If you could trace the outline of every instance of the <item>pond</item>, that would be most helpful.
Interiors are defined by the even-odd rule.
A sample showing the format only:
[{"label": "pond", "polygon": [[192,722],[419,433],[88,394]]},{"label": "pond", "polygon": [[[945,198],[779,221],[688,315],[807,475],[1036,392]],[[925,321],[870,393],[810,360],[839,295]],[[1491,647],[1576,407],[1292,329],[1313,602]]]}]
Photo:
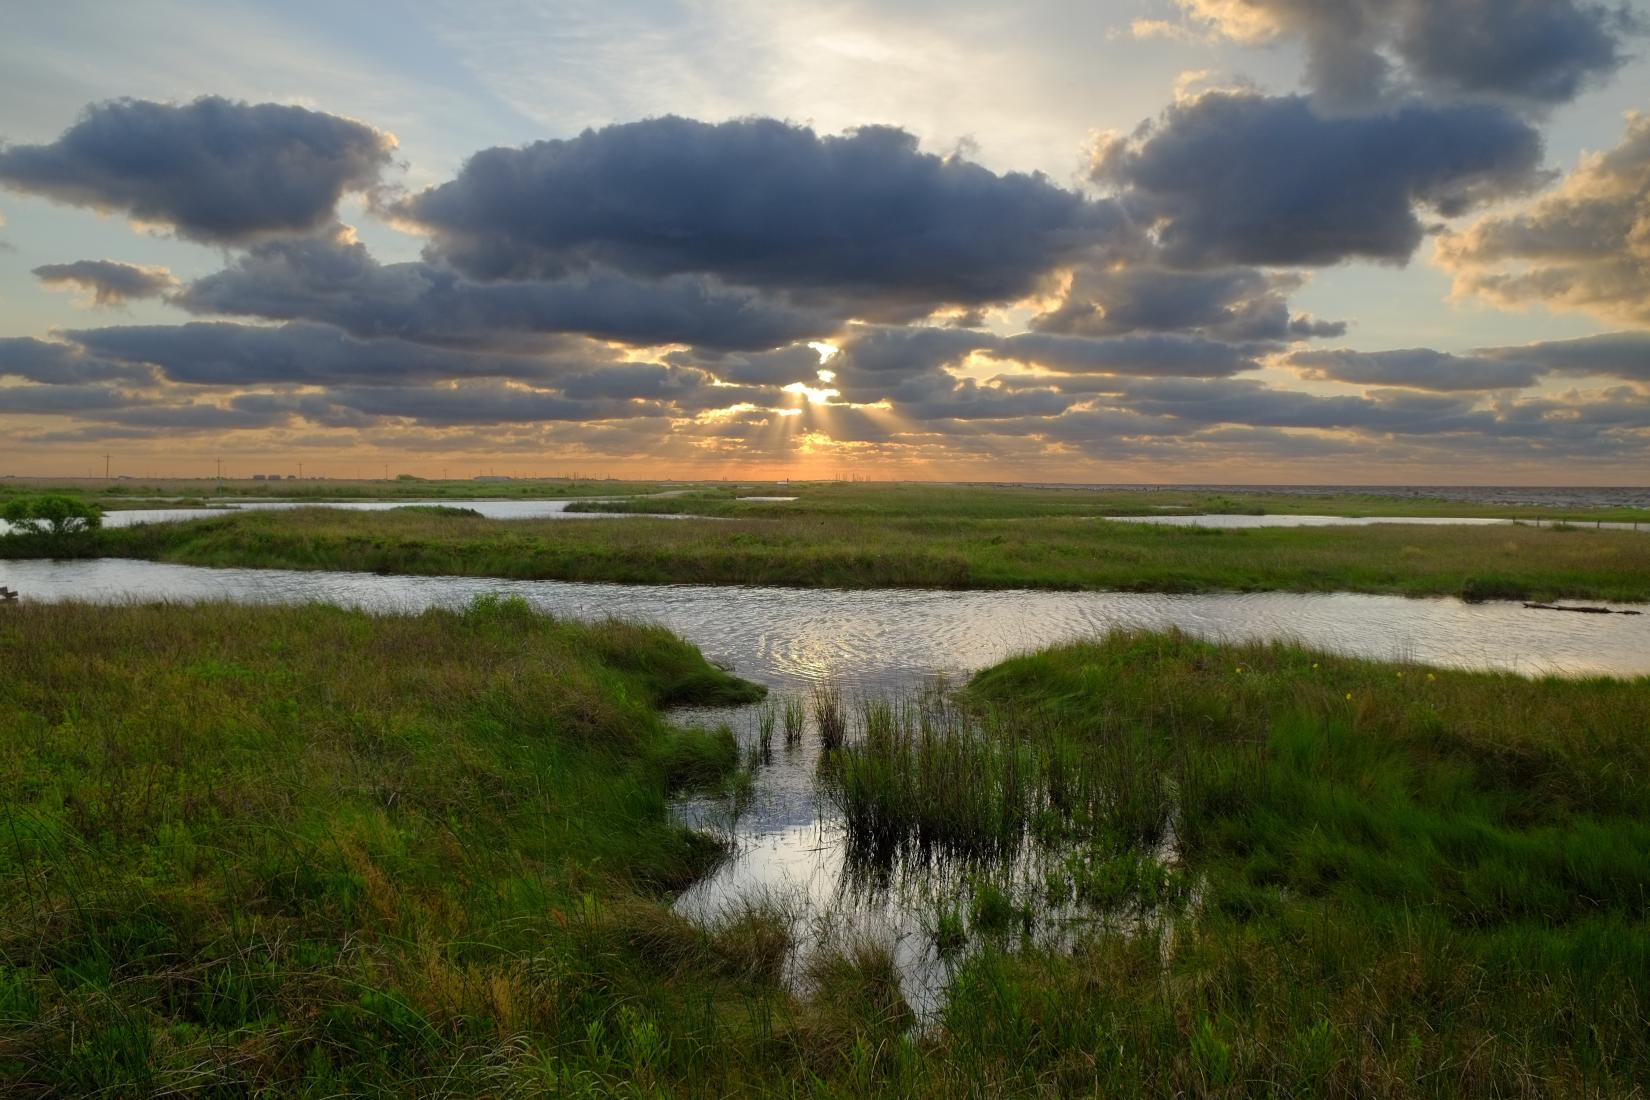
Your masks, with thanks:
[{"label": "pond", "polygon": [[[123,527],[148,523],[209,518],[229,512],[281,510],[305,507],[333,508],[357,511],[381,511],[416,506],[441,506],[470,509],[490,519],[576,519],[609,518],[630,513],[573,512],[566,511],[573,500],[443,500],[395,500],[340,502],[316,501],[260,501],[217,504],[203,507],[177,507],[109,510],[103,513],[103,527]],[[585,498],[579,503],[587,503],[591,498]],[[687,518],[673,515],[664,518]]]},{"label": "pond", "polygon": [[[0,585],[18,590],[26,600],[234,600],[262,603],[323,601],[377,611],[462,606],[483,592],[518,595],[545,612],[585,619],[613,616],[661,623],[698,645],[709,657],[773,689],[776,707],[786,698],[801,700],[818,684],[840,689],[849,712],[862,697],[912,698],[939,679],[960,680],[970,672],[1020,652],[1121,628],[1175,628],[1210,639],[1285,639],[1352,656],[1537,674],[1650,675],[1650,616],[1586,615],[1527,609],[1520,604],[1346,594],[1226,593],[1187,595],[1106,592],[861,590],[626,585],[247,569],[212,569],[119,559],[84,561],[0,561]],[[928,927],[936,894],[954,897],[967,886],[952,868],[930,867],[869,882],[850,872],[837,812],[819,790],[817,722],[811,713],[793,744],[778,737],[771,753],[753,767],[753,782],[733,812],[726,798],[684,800],[677,808],[683,821],[724,833],[735,853],[677,900],[680,911],[707,920],[752,900],[782,899],[804,950],[844,935],[872,935],[890,944],[907,998],[920,1015],[937,1006],[956,957],[941,958]],[[747,748],[758,740],[761,709],[683,712],[681,720],[729,725]],[[1040,924],[1036,934],[1058,940],[1070,930],[1058,921]],[[1025,863],[1007,869],[1010,874],[1034,874],[1038,868]]]},{"label": "pond", "polygon": [[[1363,517],[1293,514],[1156,514],[1137,516],[1111,516],[1097,517],[1113,522],[1141,523],[1169,526],[1196,526],[1226,529],[1242,529],[1276,527],[1356,526],[1380,524],[1443,526],[1504,526],[1523,523],[1539,526],[1552,525],[1553,520],[1522,520],[1476,517],[1411,517],[1369,516]],[[1609,521],[1577,521],[1576,526],[1595,528],[1650,532],[1650,524]]]}]

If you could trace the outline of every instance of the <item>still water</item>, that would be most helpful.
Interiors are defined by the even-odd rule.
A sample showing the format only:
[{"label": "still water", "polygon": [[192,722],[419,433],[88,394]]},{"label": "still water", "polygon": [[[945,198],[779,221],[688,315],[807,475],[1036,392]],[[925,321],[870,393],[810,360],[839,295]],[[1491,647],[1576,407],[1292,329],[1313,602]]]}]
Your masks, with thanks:
[{"label": "still water", "polygon": [[[1017,653],[1118,628],[1177,628],[1210,639],[1288,639],[1346,655],[1535,674],[1650,675],[1650,616],[1587,615],[1525,609],[1519,604],[1343,594],[1162,594],[1094,592],[880,590],[644,586],[196,567],[117,559],[85,561],[0,561],[0,582],[30,601],[231,600],[259,603],[322,601],[388,612],[462,606],[481,593],[516,594],[543,611],[575,618],[621,617],[661,623],[698,645],[709,657],[773,689],[776,699],[804,694],[817,683],[840,685],[850,705],[861,695],[906,695],[939,678],[956,678]],[[967,883],[921,877],[868,891],[847,873],[839,823],[816,787],[817,742],[810,717],[807,735],[791,748],[777,743],[735,816],[726,800],[705,798],[679,804],[678,813],[691,824],[720,831],[733,842],[734,854],[677,900],[678,910],[708,922],[751,900],[780,899],[792,914],[800,967],[813,949],[846,936],[873,935],[891,949],[907,999],[921,1016],[940,1005],[954,959],[941,959],[925,926],[937,891],[958,897]],[[755,740],[758,708],[682,713],[681,720],[730,725],[746,746]],[[1044,925],[1038,933],[1057,940],[1071,930]],[[545,502],[487,502],[542,507]]]},{"label": "still water", "polygon": [[[1141,516],[1115,516],[1101,517],[1113,522],[1142,523],[1169,526],[1197,526],[1226,529],[1285,527],[1356,526],[1380,524],[1447,526],[1504,526],[1519,523],[1537,523],[1532,520],[1517,520],[1498,518],[1432,517],[1364,517],[1282,514],[1157,514]],[[1650,533],[1650,524],[1612,521],[1583,522],[1575,524],[1580,527],[1642,531]]]},{"label": "still water", "polygon": [[31,600],[236,600],[265,603],[324,601],[378,611],[461,606],[480,593],[517,594],[542,611],[579,618],[622,617],[662,623],[747,677],[778,687],[826,681],[873,687],[942,674],[963,674],[1023,651],[1116,628],[1177,628],[1212,639],[1286,639],[1353,656],[1540,674],[1650,675],[1650,616],[1578,615],[1524,609],[1520,604],[1346,594],[1255,593],[1169,594],[1111,592],[856,590],[676,585],[651,586],[184,566],[124,559],[0,561],[0,583]]},{"label": "still water", "polygon": [[440,505],[470,509],[489,519],[566,519],[609,518],[617,513],[567,512],[572,500],[395,500],[389,501],[339,502],[309,501],[269,501],[243,502],[191,508],[182,507],[111,510],[103,513],[103,527],[123,527],[148,523],[209,518],[235,511],[281,510],[304,507],[334,508],[358,511],[381,511],[404,507]]}]

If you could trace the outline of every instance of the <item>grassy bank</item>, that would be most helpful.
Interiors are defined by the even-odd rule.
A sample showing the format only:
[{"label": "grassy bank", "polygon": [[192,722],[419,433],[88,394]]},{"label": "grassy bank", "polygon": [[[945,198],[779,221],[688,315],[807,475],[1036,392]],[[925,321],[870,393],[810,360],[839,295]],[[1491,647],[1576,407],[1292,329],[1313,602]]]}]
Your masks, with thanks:
[{"label": "grassy bank", "polygon": [[734,762],[731,740],[672,729],[657,716],[663,704],[746,701],[759,695],[659,628],[557,623],[509,602],[482,602],[465,612],[379,618],[327,608],[17,606],[0,613],[0,1092],[10,1095],[202,1091],[215,1094],[476,1091],[508,1083],[546,1085],[638,1071],[644,1035],[650,1071],[691,1078],[699,1054],[680,1036],[713,1025],[719,1006],[755,997],[738,928],[719,938],[672,919],[664,903],[719,855],[715,845],[668,822],[665,793],[681,781],[718,779]]},{"label": "grassy bank", "polygon": [[[1650,1071],[1650,682],[1556,682],[1339,660],[1284,646],[1221,647],[1174,636],[1121,636],[1013,660],[977,676],[968,690],[975,705],[1000,715],[994,741],[1010,735],[1070,792],[1091,792],[1092,815],[1066,814],[1076,840],[1098,848],[1093,865],[1149,855],[1156,833],[1170,820],[1196,899],[1165,956],[1159,936],[1095,936],[1066,953],[986,951],[965,966],[945,1014],[948,1050],[977,1060],[969,1072],[1003,1082],[1034,1074],[1053,1092],[1119,1095],[1641,1095]],[[992,799],[1004,784],[979,775],[965,788]],[[930,799],[921,782],[896,796],[909,804]],[[1050,770],[1047,744],[1061,747],[1063,768]]]},{"label": "grassy bank", "polygon": [[[326,608],[15,606],[0,616],[0,1089],[9,1095],[192,1092],[227,1095],[1348,1096],[1640,1095],[1650,1069],[1650,681],[1541,681],[1335,659],[1287,647],[1220,647],[1170,635],[1122,636],[1022,657],[975,676],[958,709],[981,720],[962,779],[944,753],[898,777],[873,766],[921,757],[894,708],[869,704],[833,756],[864,768],[846,803],[888,832],[939,822],[948,844],[1023,826],[1090,852],[1089,902],[1173,894],[1151,929],[1093,927],[1063,951],[1019,943],[1012,914],[1055,899],[986,893],[935,931],[978,948],[960,964],[937,1030],[912,1031],[887,946],[867,941],[815,959],[800,997],[779,984],[785,923],[757,905],[700,928],[668,912],[670,894],[717,857],[713,845],[668,823],[665,794],[684,781],[718,782],[734,764],[728,742],[663,723],[662,703],[746,699],[755,694],[661,630],[554,622],[506,601],[460,611],[378,617]],[[1180,852],[1171,886],[1147,872],[1166,829]]]},{"label": "grassy bank", "polygon": [[199,565],[270,567],[640,583],[766,584],[823,587],[1053,588],[1185,592],[1217,590],[1350,591],[1491,598],[1644,600],[1650,597],[1650,537],[1642,533],[1570,528],[1409,526],[1229,530],[1163,527],[1079,518],[989,519],[922,515],[914,517],[804,517],[718,521],[646,519],[505,521],[399,512],[368,513],[318,509],[236,514],[187,523],[111,529],[61,544],[21,537],[0,538],[0,557],[123,556]]}]

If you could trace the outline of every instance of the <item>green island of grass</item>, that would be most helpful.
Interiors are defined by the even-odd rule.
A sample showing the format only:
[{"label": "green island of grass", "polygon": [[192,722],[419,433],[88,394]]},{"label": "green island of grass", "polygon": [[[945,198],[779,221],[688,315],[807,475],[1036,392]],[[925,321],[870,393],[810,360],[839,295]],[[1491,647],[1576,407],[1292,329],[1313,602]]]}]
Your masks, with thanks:
[{"label": "green island of grass", "polygon": [[[495,520],[410,509],[370,512],[320,508],[222,514],[185,522],[108,528],[63,541],[20,535],[0,537],[0,557],[128,557],[186,564],[653,584],[727,584],[826,587],[1033,588],[1179,592],[1290,590],[1541,600],[1572,598],[1632,601],[1650,599],[1650,533],[1567,525],[1428,526],[1404,525],[1235,529],[1159,526],[1037,511],[1037,494],[959,493],[949,507],[936,498],[931,508],[894,509],[885,494],[870,490],[862,496],[832,494],[826,502],[755,505],[759,514],[727,519],[587,519]],[[653,498],[652,504],[695,504],[690,498]]]},{"label": "green island of grass", "polygon": [[[789,941],[783,921],[757,904],[704,927],[670,912],[672,894],[717,860],[717,845],[670,822],[666,798],[676,786],[727,783],[736,755],[729,737],[674,729],[658,713],[670,702],[745,702],[760,695],[660,629],[554,621],[512,601],[484,600],[464,611],[378,616],[323,607],[15,605],[0,613],[0,1084],[8,1094],[906,1096],[1003,1095],[1389,1096],[1634,1095],[1650,1073],[1650,681],[1530,679],[1337,659],[1285,646],[1218,646],[1171,635],[1120,635],[1021,657],[978,674],[959,696],[992,740],[966,749],[978,772],[958,789],[948,743],[898,777],[879,770],[904,744],[879,718],[828,755],[821,782],[862,769],[847,809],[897,826],[912,806],[947,806],[965,840],[1010,786],[1035,793],[1024,827],[1090,853],[1081,888],[1097,906],[1150,911],[1150,924],[1094,922],[1065,949],[1028,947],[1015,936],[1016,912],[1054,900],[985,889],[934,926],[943,947],[968,944],[934,1027],[913,1028],[887,947],[868,943],[815,960],[802,991],[780,981]],[[1172,829],[1175,866],[1152,869]]]}]

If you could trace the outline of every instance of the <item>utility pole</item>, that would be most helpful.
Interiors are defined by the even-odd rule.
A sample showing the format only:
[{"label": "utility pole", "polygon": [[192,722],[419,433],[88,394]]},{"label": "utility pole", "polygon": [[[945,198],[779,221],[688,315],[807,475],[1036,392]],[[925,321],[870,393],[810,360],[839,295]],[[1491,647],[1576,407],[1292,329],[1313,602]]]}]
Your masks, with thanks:
[{"label": "utility pole", "polygon": [[389,480],[389,468],[387,463],[385,463],[383,469],[384,467],[384,478],[386,481]]},{"label": "utility pole", "polygon": [[105,458],[105,473],[104,477],[107,481],[110,476],[110,456],[107,452],[103,457]]},{"label": "utility pole", "polygon": [[221,457],[216,459],[217,469],[216,478],[221,481],[223,476],[222,473],[222,461]]},{"label": "utility pole", "polygon": [[303,463],[299,461],[298,466],[298,474],[300,481],[303,476]]}]

